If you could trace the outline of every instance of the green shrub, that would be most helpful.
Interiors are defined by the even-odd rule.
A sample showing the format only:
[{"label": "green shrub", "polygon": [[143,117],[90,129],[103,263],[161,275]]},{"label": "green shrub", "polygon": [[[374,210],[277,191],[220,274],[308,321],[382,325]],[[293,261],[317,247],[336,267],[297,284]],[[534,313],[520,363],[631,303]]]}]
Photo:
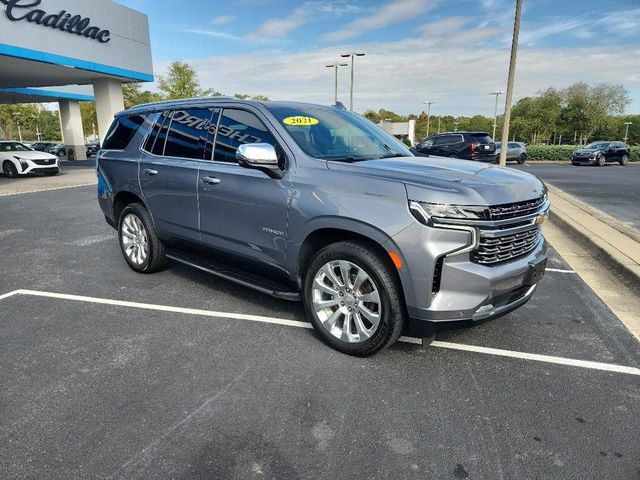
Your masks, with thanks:
[{"label": "green shrub", "polygon": [[[528,160],[533,161],[541,160],[554,161],[570,161],[572,152],[581,147],[572,145],[530,145],[527,147],[528,153]],[[630,158],[631,161],[640,161],[640,146],[632,146]]]}]

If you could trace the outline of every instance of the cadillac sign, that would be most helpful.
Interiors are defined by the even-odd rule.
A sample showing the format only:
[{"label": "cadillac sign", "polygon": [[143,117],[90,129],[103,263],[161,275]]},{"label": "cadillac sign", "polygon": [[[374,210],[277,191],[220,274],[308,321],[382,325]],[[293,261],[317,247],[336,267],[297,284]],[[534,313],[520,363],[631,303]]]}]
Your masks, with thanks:
[{"label": "cadillac sign", "polygon": [[42,3],[42,0],[0,0],[4,7],[4,13],[9,20],[17,22],[23,21],[73,34],[95,40],[101,43],[106,43],[110,41],[110,31],[96,26],[91,26],[91,18],[69,13],[65,10],[62,10],[57,13],[51,14],[41,9],[36,8]]}]

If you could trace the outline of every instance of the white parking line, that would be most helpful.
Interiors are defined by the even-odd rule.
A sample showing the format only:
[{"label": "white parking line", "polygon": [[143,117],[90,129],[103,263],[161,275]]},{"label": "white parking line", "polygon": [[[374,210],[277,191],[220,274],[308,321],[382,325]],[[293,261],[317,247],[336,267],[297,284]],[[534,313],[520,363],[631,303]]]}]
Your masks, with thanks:
[{"label": "white parking line", "polygon": [[547,268],[545,269],[547,272],[564,273],[570,273],[574,274],[577,273],[573,270],[558,269],[552,268]]},{"label": "white parking line", "polygon": [[[1,300],[17,295],[24,295],[118,306],[148,310],[178,313],[208,317],[243,320],[309,329],[313,328],[310,323],[293,320],[254,315],[196,309],[127,301],[60,293],[20,289],[0,295]],[[440,341],[435,340],[429,345],[434,347],[500,356],[590,369],[634,375],[640,376],[640,368],[619,365],[522,352]],[[407,343],[418,344],[422,343],[421,339],[409,337],[401,337],[400,341]]]}]

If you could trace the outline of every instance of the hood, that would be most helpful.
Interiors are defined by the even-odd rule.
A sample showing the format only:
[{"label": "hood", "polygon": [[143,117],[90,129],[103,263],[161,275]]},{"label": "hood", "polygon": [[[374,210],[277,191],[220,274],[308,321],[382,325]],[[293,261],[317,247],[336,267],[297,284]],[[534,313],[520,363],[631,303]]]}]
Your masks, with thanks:
[{"label": "hood", "polygon": [[21,151],[19,152],[6,152],[12,155],[20,158],[33,160],[34,159],[58,159],[55,155],[40,151]]},{"label": "hood", "polygon": [[362,161],[353,163],[328,162],[328,168],[361,175],[400,181],[406,185],[409,200],[462,205],[496,205],[536,199],[546,192],[546,188],[540,179],[533,175],[511,168],[490,165],[478,162],[431,156],[429,157],[408,157]]},{"label": "hood", "polygon": [[582,148],[575,150],[574,153],[582,154],[589,153],[589,154],[592,153],[601,151],[601,149],[589,148]]}]

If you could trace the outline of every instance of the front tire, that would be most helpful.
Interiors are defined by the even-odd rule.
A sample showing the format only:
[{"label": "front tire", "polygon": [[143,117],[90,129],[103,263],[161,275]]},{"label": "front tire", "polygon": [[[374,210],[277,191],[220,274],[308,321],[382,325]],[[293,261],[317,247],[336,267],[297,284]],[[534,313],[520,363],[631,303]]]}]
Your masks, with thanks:
[{"label": "front tire", "polygon": [[625,166],[628,164],[629,160],[629,156],[626,154],[624,154],[620,160],[619,162],[621,166]]},{"label": "front tire", "polygon": [[4,175],[8,178],[14,178],[18,176],[18,171],[14,164],[10,161],[8,160],[3,163],[3,171]]},{"label": "front tire", "polygon": [[600,168],[601,167],[605,166],[606,161],[606,157],[604,155],[600,155],[597,159],[597,164]]},{"label": "front tire", "polygon": [[119,241],[122,253],[131,269],[140,273],[151,273],[161,270],[166,264],[166,257],[165,250],[158,236],[149,213],[141,203],[132,203],[123,209],[119,219],[118,228]]},{"label": "front tire", "polygon": [[367,243],[359,241],[344,241],[327,246],[315,254],[305,274],[304,291],[305,308],[314,328],[325,342],[340,352],[356,356],[366,356],[371,355],[394,343],[400,336],[405,316],[405,311],[398,279],[389,260],[382,254],[372,249]]},{"label": "front tire", "polygon": [[518,157],[517,162],[517,163],[521,165],[525,163],[527,158],[527,155],[523,153]]}]

